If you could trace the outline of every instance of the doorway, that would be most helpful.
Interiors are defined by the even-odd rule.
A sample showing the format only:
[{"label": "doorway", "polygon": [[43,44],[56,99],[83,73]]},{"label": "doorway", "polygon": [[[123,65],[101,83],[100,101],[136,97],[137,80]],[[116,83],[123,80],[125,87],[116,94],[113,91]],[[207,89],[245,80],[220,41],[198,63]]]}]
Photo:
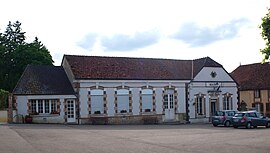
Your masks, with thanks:
[{"label": "doorway", "polygon": [[66,109],[67,107],[67,122],[70,123],[74,123],[76,120],[75,105],[75,100],[71,99],[69,99],[65,102],[67,102]]},{"label": "doorway", "polygon": [[210,116],[213,116],[214,115],[217,110],[218,112],[218,100],[216,99],[210,99]]},{"label": "doorway", "polygon": [[167,89],[165,92],[163,99],[164,104],[163,102],[163,104],[165,109],[165,120],[169,121],[170,120],[174,120],[175,118],[174,99],[174,90],[172,89]]}]

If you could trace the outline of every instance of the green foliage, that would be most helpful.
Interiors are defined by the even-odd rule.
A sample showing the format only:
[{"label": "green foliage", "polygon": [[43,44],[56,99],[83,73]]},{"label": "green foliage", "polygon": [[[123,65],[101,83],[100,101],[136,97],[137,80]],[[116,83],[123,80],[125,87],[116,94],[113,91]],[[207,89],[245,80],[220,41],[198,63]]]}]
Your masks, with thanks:
[{"label": "green foliage", "polygon": [[268,7],[268,12],[262,19],[262,24],[258,27],[262,30],[261,34],[262,38],[266,41],[265,48],[260,50],[264,57],[263,61],[262,61],[263,63],[267,61],[269,61],[270,49],[270,10]]},{"label": "green foliage", "polygon": [[39,41],[37,36],[34,41],[30,43],[25,42],[25,32],[22,32],[21,25],[20,21],[16,21],[13,25],[10,21],[4,33],[0,33],[0,68],[1,66],[0,73],[0,88],[11,92],[15,86],[27,65],[29,64],[36,65],[52,65],[53,63],[52,57],[50,53],[46,47]]},{"label": "green foliage", "polygon": [[2,110],[6,108],[8,108],[8,100],[9,92],[2,89],[0,89],[0,110]]}]

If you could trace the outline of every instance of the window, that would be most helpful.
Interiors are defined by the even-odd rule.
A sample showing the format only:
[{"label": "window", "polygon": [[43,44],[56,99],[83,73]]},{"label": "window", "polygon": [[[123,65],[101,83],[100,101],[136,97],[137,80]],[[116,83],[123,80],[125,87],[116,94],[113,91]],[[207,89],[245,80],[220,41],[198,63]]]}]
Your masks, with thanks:
[{"label": "window", "polygon": [[125,113],[129,111],[129,90],[125,89],[120,89],[118,90],[117,91],[117,108],[118,112],[123,113]]},{"label": "window", "polygon": [[50,109],[49,104],[49,100],[45,100],[45,113],[49,113],[49,107]]},{"label": "window", "polygon": [[31,108],[30,110],[32,114],[36,114],[37,113],[41,114],[58,113],[57,110],[58,100],[56,99],[45,99],[47,100],[37,99],[39,100],[31,99],[33,100],[29,100]]},{"label": "window", "polygon": [[257,113],[250,113],[249,112],[248,117],[257,117],[256,114]]},{"label": "window", "polygon": [[57,100],[53,99],[55,100],[51,100],[51,107],[50,105],[51,109],[51,113],[57,113]]},{"label": "window", "polygon": [[195,97],[196,113],[198,115],[205,115],[205,97],[202,95],[198,95]]},{"label": "window", "polygon": [[260,89],[259,91],[258,89],[254,91],[254,94],[255,98],[260,98]]},{"label": "window", "polygon": [[36,112],[40,113],[44,113],[43,108],[44,108],[43,105],[43,100],[38,100],[38,111]]},{"label": "window", "polygon": [[149,112],[153,110],[153,90],[151,89],[143,89],[142,92],[142,108],[143,112]]},{"label": "window", "polygon": [[104,99],[103,90],[97,89],[92,90],[90,91],[91,99],[91,114],[100,114],[104,113]]},{"label": "window", "polygon": [[234,111],[230,111],[226,114],[228,114],[228,116],[233,116],[237,113]]},{"label": "window", "polygon": [[31,112],[33,113],[37,112],[36,107],[36,100],[30,100],[31,108]]},{"label": "window", "polygon": [[167,89],[164,94],[163,99],[164,104],[163,102],[163,104],[165,109],[173,109],[174,107],[174,90],[172,89]]},{"label": "window", "polygon": [[232,100],[232,96],[229,94],[225,94],[227,95],[223,95],[223,110],[232,110],[233,108]]}]

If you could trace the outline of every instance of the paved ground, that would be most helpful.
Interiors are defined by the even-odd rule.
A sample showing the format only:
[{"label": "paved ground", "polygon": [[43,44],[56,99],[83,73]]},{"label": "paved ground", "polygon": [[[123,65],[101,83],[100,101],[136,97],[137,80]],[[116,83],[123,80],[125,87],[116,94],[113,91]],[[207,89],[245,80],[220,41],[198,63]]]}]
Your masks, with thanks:
[{"label": "paved ground", "polygon": [[80,125],[59,125],[37,124],[12,124],[2,125],[0,123],[0,152],[3,153],[59,153],[101,153],[147,153],[151,152],[158,153],[173,153],[177,152],[198,153],[209,153],[213,152],[224,153],[238,153],[242,152],[249,153],[270,153],[270,128],[259,127],[258,129],[239,129],[220,127],[213,127],[209,124],[173,125],[108,125],[104,126]]}]

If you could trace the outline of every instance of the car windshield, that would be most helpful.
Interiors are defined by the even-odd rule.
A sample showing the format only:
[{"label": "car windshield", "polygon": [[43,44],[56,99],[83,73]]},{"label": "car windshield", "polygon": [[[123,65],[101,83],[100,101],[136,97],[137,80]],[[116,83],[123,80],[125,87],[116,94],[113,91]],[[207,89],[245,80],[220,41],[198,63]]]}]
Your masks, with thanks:
[{"label": "car windshield", "polygon": [[235,117],[242,117],[246,114],[244,113],[239,113],[235,114]]},{"label": "car windshield", "polygon": [[224,116],[224,112],[218,111],[216,113],[215,111],[215,116]]}]

